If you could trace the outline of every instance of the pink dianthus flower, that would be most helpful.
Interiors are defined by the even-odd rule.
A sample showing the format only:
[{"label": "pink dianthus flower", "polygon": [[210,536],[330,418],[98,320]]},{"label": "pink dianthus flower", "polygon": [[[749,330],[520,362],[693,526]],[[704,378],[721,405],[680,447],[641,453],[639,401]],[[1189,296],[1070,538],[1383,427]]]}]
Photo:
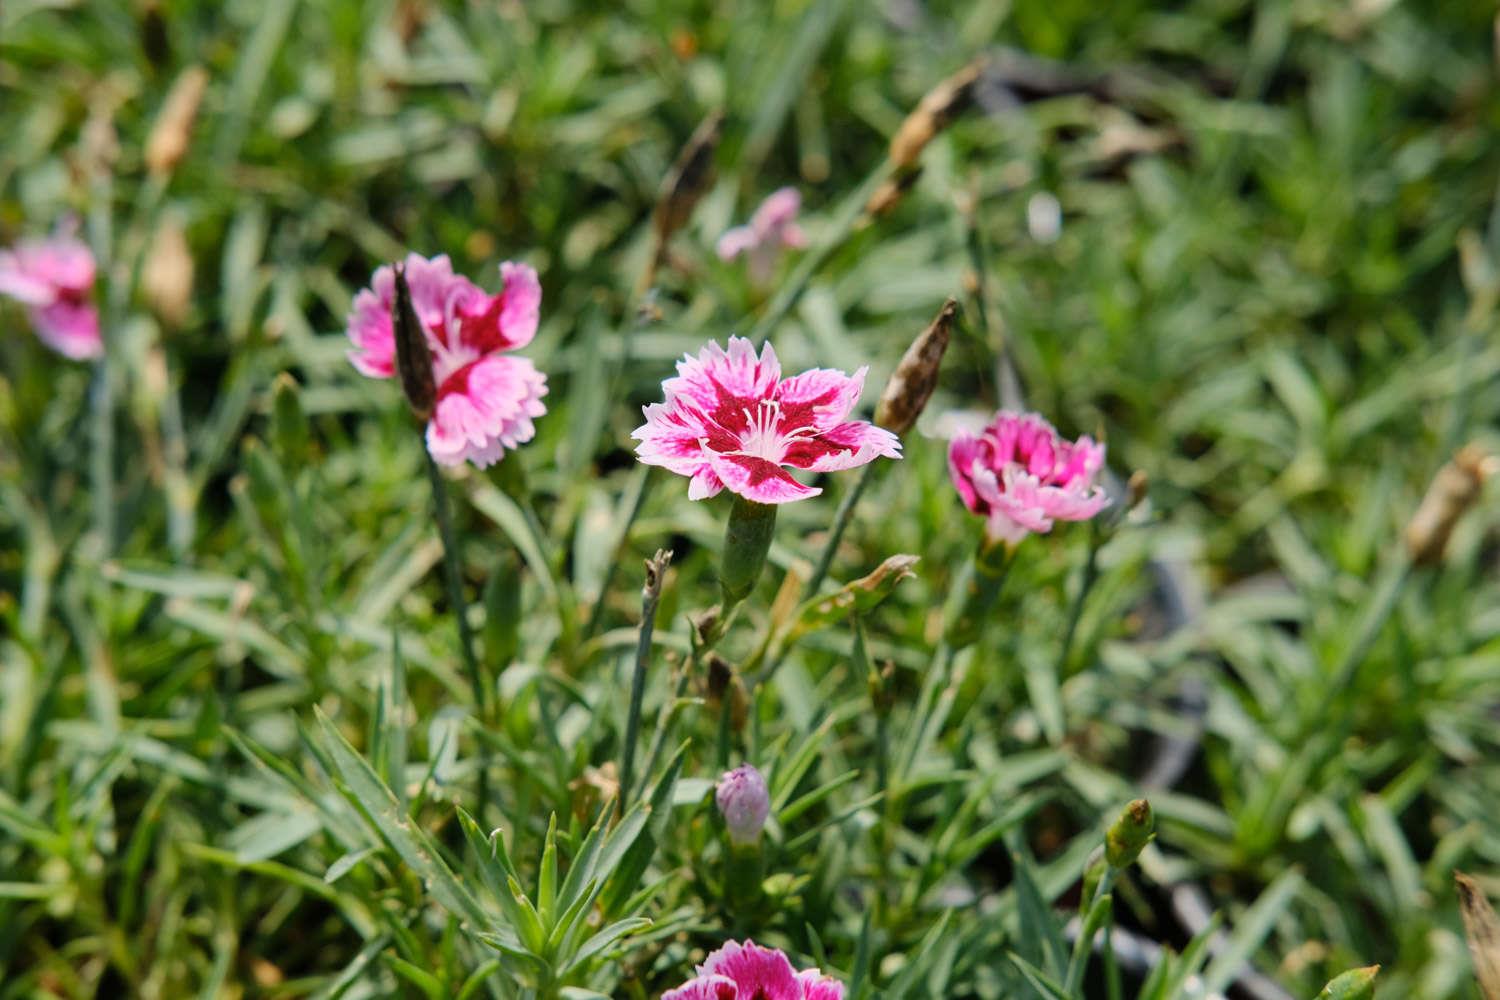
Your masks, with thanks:
[{"label": "pink dianthus flower", "polygon": [[66,357],[77,360],[96,358],[104,352],[98,312],[92,300],[96,269],[93,253],[73,233],[72,226],[63,226],[49,238],[20,240],[13,249],[0,251],[0,294],[14,299],[26,306],[37,334],[46,345]]},{"label": "pink dianthus flower", "polygon": [[880,456],[900,458],[900,441],[893,433],[866,422],[846,419],[861,394],[867,368],[860,368],[852,377],[831,369],[814,369],[784,380],[773,348],[767,343],[758,358],[748,339],[730,337],[728,351],[711,341],[695,357],[687,356],[677,364],[679,375],[662,382],[666,401],[644,407],[645,424],[633,431],[639,460],[691,478],[689,499],[708,499],[724,489],[761,504],[779,504],[815,496],[822,491],[794,480],[783,465],[819,473],[862,466]]},{"label": "pink dianthus flower", "polygon": [[1036,414],[1002,411],[978,434],[960,433],[949,445],[950,478],[968,509],[987,518],[987,533],[992,540],[1016,544],[1028,534],[1050,532],[1055,520],[1079,521],[1091,518],[1109,503],[1104,490],[1095,481],[1104,461],[1106,447],[1083,435],[1075,443],[1063,439],[1048,421]]},{"label": "pink dianthus flower", "polygon": [[747,256],[750,272],[755,281],[762,283],[769,279],[777,258],[784,250],[803,248],[806,244],[806,236],[796,220],[801,204],[801,194],[793,187],[784,187],[770,194],[754,212],[749,224],[728,229],[718,240],[717,253],[722,260],[729,261],[743,254]]},{"label": "pink dianthus flower", "polygon": [[[456,465],[468,460],[483,469],[535,435],[534,419],[547,411],[541,400],[547,393],[545,376],[526,358],[505,355],[531,342],[538,326],[541,290],[535,270],[525,264],[501,263],[502,291],[492,297],[462,275],[456,275],[446,254],[429,259],[409,253],[404,266],[414,310],[422,325],[432,359],[436,398],[426,432],[427,449],[439,464]],[[375,271],[371,285],[355,297],[348,322],[348,337],[355,346],[349,353],[350,362],[362,373],[373,378],[390,378],[396,374],[392,308],[395,298],[395,274],[389,265]]]},{"label": "pink dianthus flower", "polygon": [[843,1000],[844,988],[840,982],[813,969],[796,972],[786,955],[780,950],[759,946],[748,940],[741,944],[730,940],[714,952],[697,969],[696,977],[680,987],[663,994],[661,1000]]}]

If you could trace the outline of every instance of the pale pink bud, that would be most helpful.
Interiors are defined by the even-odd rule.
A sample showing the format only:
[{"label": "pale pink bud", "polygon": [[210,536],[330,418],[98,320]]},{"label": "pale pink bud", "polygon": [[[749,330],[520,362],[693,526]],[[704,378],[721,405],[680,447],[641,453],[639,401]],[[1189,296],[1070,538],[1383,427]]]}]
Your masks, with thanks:
[{"label": "pale pink bud", "polygon": [[717,787],[716,798],[717,805],[725,820],[731,843],[743,846],[757,844],[770,811],[769,791],[764,777],[754,766],[747,763],[725,773],[721,778]]}]

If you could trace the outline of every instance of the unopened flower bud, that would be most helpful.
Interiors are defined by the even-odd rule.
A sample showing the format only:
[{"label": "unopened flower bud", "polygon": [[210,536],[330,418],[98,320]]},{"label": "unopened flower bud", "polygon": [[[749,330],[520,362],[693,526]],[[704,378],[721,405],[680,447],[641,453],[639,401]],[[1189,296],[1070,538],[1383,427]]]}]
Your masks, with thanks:
[{"label": "unopened flower bud", "polygon": [[904,434],[915,424],[936,387],[941,362],[950,340],[950,332],[958,311],[957,301],[949,297],[932,321],[909,347],[886,385],[876,410],[875,423],[900,435]]},{"label": "unopened flower bud", "polygon": [[403,263],[394,263],[395,298],[392,304],[392,323],[394,331],[396,366],[402,387],[412,411],[424,423],[431,417],[436,395],[436,388],[430,352],[425,333],[412,305],[411,294]]},{"label": "unopened flower bud", "polygon": [[1381,966],[1374,965],[1366,967],[1350,970],[1341,974],[1330,981],[1318,995],[1317,1000],[1369,1000],[1375,996],[1374,981]]},{"label": "unopened flower bud", "polygon": [[720,575],[725,611],[747,598],[762,573],[774,529],[777,506],[747,500],[736,494],[726,528]]},{"label": "unopened flower bud", "polygon": [[1405,535],[1408,551],[1413,561],[1420,564],[1431,564],[1440,560],[1453,529],[1459,519],[1476,501],[1486,479],[1493,474],[1500,462],[1477,444],[1468,444],[1438,471],[1407,527]]},{"label": "unopened flower bud", "polygon": [[731,845],[748,846],[758,843],[770,811],[769,791],[765,779],[753,765],[746,763],[722,775],[716,790],[716,803],[725,821]]},{"label": "unopened flower bud", "polygon": [[188,150],[196,117],[210,76],[203,67],[194,65],[188,68],[179,75],[165,99],[147,140],[144,155],[146,165],[153,175],[163,177],[171,174]]},{"label": "unopened flower bud", "polygon": [[974,89],[983,72],[984,61],[976,60],[937,85],[924,96],[916,108],[905,119],[890,143],[889,158],[892,164],[899,168],[909,167],[915,164],[924,149],[971,101]]},{"label": "unopened flower bud", "polygon": [[1154,837],[1154,817],[1147,799],[1137,799],[1128,804],[1117,819],[1108,829],[1105,836],[1105,856],[1109,865],[1116,869],[1126,868],[1136,860],[1144,848]]}]

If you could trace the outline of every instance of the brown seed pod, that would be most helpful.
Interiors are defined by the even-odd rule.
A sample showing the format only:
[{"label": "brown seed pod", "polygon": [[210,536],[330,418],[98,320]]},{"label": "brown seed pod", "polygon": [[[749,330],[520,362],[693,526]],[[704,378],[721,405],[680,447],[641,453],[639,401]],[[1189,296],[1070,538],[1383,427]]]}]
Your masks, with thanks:
[{"label": "brown seed pod", "polygon": [[392,306],[392,321],[394,331],[396,366],[402,387],[413,413],[422,421],[430,419],[435,401],[436,388],[430,352],[423,329],[412,304],[410,289],[402,263],[393,264],[395,279],[395,299]]},{"label": "brown seed pod", "polygon": [[164,101],[147,140],[144,155],[145,162],[152,175],[162,177],[170,175],[188,151],[197,114],[209,80],[209,74],[203,67],[195,65],[187,68],[177,77]]},{"label": "brown seed pod", "polygon": [[927,145],[960,113],[971,103],[975,87],[985,69],[985,61],[979,58],[938,84],[923,97],[916,108],[905,119],[890,143],[889,160],[895,167],[904,168],[914,165]]},{"label": "brown seed pod", "polygon": [[1415,563],[1431,565],[1441,559],[1452,531],[1460,517],[1476,502],[1485,481],[1500,465],[1500,461],[1476,444],[1465,445],[1448,463],[1439,469],[1406,529],[1405,538],[1409,555]]},{"label": "brown seed pod", "polygon": [[949,298],[926,328],[911,344],[887,383],[876,409],[875,422],[899,435],[904,434],[914,425],[927,404],[936,386],[942,359],[950,341],[950,332],[959,311],[956,299]]},{"label": "brown seed pod", "polygon": [[863,223],[867,225],[873,220],[887,214],[895,208],[904,196],[915,184],[922,174],[922,166],[899,169],[894,175],[888,178],[871,194],[864,207]]}]

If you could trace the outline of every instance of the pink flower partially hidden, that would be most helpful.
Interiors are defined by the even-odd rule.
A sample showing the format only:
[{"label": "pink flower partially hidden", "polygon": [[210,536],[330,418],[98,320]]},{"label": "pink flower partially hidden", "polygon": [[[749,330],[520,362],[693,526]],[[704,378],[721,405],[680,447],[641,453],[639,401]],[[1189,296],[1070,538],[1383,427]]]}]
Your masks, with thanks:
[{"label": "pink flower partially hidden", "polygon": [[711,497],[725,489],[758,503],[777,504],[813,497],[822,491],[794,480],[783,465],[818,473],[862,466],[879,456],[900,458],[900,442],[893,433],[865,422],[846,419],[861,394],[866,368],[861,368],[851,377],[832,369],[814,369],[784,380],[773,348],[767,343],[758,358],[749,340],[730,337],[728,351],[710,341],[695,358],[687,356],[677,364],[679,375],[662,382],[666,401],[644,407],[645,424],[633,431],[639,460],[691,478],[689,497],[696,500]]},{"label": "pink flower partially hidden", "polygon": [[716,251],[721,259],[728,261],[747,254],[752,279],[762,284],[769,279],[777,259],[784,250],[801,248],[806,245],[806,236],[796,220],[801,204],[800,194],[794,187],[784,187],[769,195],[755,211],[748,225],[730,228],[719,238]]},{"label": "pink flower partially hidden", "polygon": [[977,436],[961,432],[950,444],[949,463],[952,482],[969,510],[986,517],[989,538],[1015,545],[1030,532],[1047,533],[1056,520],[1078,521],[1090,519],[1108,504],[1108,497],[1095,480],[1104,462],[1105,447],[1084,435],[1074,443],[1061,438],[1051,424],[1038,415],[1001,411]]},{"label": "pink flower partially hidden", "polygon": [[14,299],[26,306],[37,335],[49,347],[68,358],[88,359],[100,356],[103,351],[98,312],[91,299],[96,269],[94,257],[88,247],[73,235],[72,228],[64,226],[47,239],[21,240],[12,250],[0,251],[0,294]]},{"label": "pink flower partially hidden", "polygon": [[[545,377],[528,359],[504,354],[532,341],[538,325],[541,290],[535,270],[523,264],[501,263],[503,290],[492,297],[461,275],[456,275],[446,254],[429,259],[411,253],[404,264],[414,310],[424,329],[433,364],[437,395],[426,435],[428,449],[436,462],[452,466],[469,460],[483,469],[535,435],[534,419],[547,411],[541,400],[547,393]],[[376,270],[370,287],[356,295],[348,322],[348,336],[355,346],[348,356],[357,370],[373,378],[389,378],[395,376],[395,342],[392,315],[396,281],[390,265]]]},{"label": "pink flower partially hidden", "polygon": [[813,969],[796,972],[786,955],[777,949],[761,947],[748,940],[742,945],[731,940],[711,954],[697,970],[697,976],[679,988],[665,992],[660,1000],[843,1000],[844,988],[840,982]]}]

